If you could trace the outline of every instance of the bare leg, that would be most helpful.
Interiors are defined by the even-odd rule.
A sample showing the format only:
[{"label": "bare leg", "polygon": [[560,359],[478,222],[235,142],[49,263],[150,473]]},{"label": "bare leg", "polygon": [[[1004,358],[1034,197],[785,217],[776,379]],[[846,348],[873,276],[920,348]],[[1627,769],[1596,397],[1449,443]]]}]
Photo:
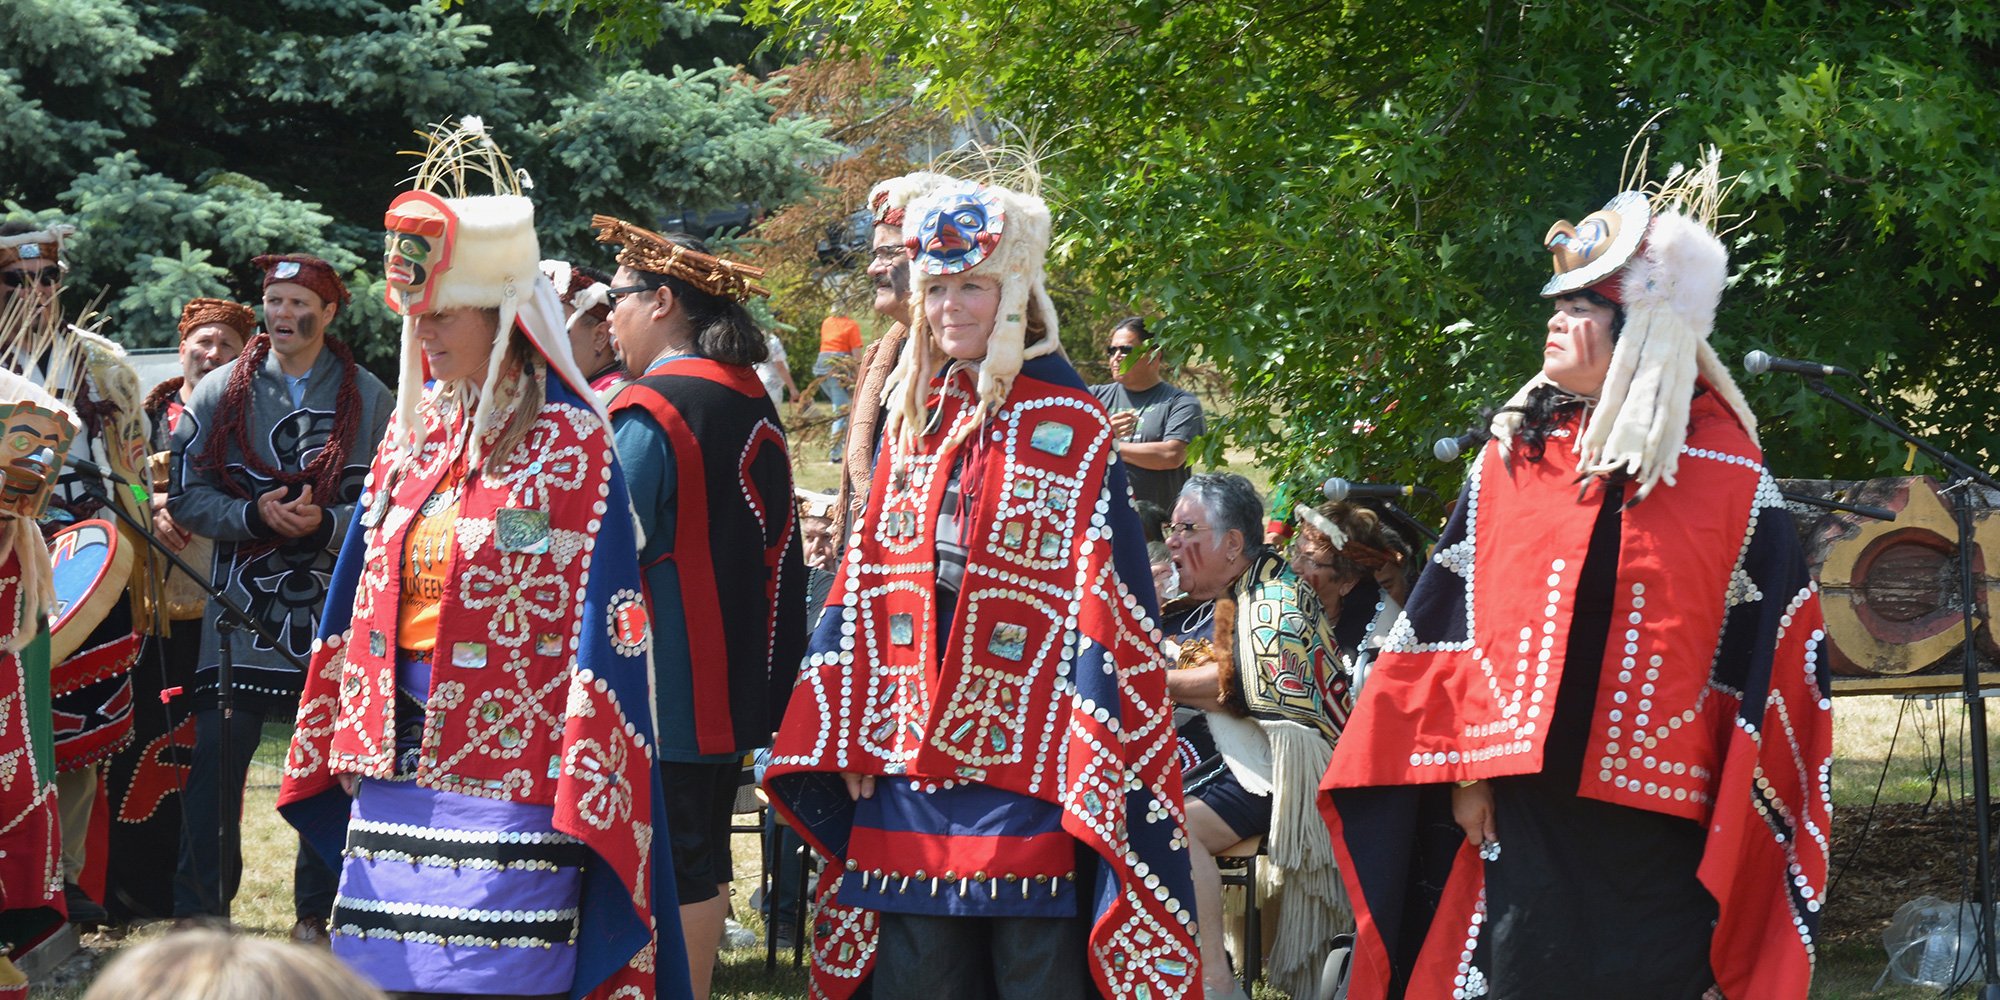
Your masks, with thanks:
[{"label": "bare leg", "polygon": [[1210,997],[1231,997],[1237,987],[1231,978],[1224,942],[1224,915],[1219,871],[1213,856],[1243,839],[1205,804],[1197,799],[1187,801],[1188,825],[1193,842],[1189,847],[1195,893],[1198,938],[1206,993]]},{"label": "bare leg", "polygon": [[729,910],[729,885],[725,883],[720,886],[721,891],[715,898],[680,906],[681,923],[688,956],[693,1000],[709,1000],[714,967],[718,957],[725,923]]},{"label": "bare leg", "polygon": [[85,852],[88,829],[98,784],[98,771],[96,763],[70,771],[60,772],[55,779],[61,839],[61,860],[65,881],[73,885],[77,882],[86,860]]}]

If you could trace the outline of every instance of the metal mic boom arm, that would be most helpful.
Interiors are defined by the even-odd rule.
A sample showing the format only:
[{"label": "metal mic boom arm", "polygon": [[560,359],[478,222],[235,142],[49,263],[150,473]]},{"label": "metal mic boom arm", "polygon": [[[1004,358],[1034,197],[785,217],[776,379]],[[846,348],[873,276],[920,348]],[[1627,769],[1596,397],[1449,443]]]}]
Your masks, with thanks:
[{"label": "metal mic boom arm", "polygon": [[107,496],[84,487],[85,492],[101,502],[123,523],[137,533],[154,549],[166,557],[174,567],[202,585],[212,599],[224,608],[224,622],[252,632],[303,673],[308,669],[307,664],[299,659],[281,644],[276,637],[255,621],[241,605],[216,586],[206,574],[197,570],[177,553],[168,548],[153,532]]}]

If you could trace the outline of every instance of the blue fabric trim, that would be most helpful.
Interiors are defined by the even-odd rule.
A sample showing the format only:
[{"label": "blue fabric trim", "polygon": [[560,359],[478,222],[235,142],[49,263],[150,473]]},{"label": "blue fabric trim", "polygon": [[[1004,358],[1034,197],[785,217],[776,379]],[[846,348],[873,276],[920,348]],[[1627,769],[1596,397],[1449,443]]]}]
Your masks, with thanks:
[{"label": "blue fabric trim", "polygon": [[884,778],[877,781],[874,796],[856,803],[855,826],[895,832],[921,833],[942,837],[1024,837],[1060,831],[1062,811],[1057,805],[981,784],[963,784],[926,793],[908,779]]}]

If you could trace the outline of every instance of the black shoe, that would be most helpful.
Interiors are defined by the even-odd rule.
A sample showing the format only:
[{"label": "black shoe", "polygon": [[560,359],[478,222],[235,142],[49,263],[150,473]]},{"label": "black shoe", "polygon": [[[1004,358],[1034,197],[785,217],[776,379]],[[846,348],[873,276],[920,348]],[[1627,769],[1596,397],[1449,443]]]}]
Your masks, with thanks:
[{"label": "black shoe", "polygon": [[797,931],[795,925],[789,921],[779,921],[773,928],[776,948],[781,951],[794,949],[797,938]]},{"label": "black shoe", "polygon": [[108,912],[74,882],[65,884],[65,896],[68,913],[68,921],[73,924],[86,925],[95,925],[108,923]]},{"label": "black shoe", "polygon": [[317,916],[299,916],[290,932],[290,939],[295,943],[311,946],[330,947],[330,939],[328,934],[326,918]]}]

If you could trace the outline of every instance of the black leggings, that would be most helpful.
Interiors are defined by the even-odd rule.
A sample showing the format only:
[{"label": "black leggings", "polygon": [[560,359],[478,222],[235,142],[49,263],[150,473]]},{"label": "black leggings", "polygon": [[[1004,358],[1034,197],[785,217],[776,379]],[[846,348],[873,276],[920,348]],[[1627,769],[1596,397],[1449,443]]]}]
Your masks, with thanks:
[{"label": "black leggings", "polygon": [[1083,1000],[1094,995],[1085,956],[1090,922],[1084,918],[1003,918],[953,917],[882,913],[880,939],[872,977],[874,1000]]}]

